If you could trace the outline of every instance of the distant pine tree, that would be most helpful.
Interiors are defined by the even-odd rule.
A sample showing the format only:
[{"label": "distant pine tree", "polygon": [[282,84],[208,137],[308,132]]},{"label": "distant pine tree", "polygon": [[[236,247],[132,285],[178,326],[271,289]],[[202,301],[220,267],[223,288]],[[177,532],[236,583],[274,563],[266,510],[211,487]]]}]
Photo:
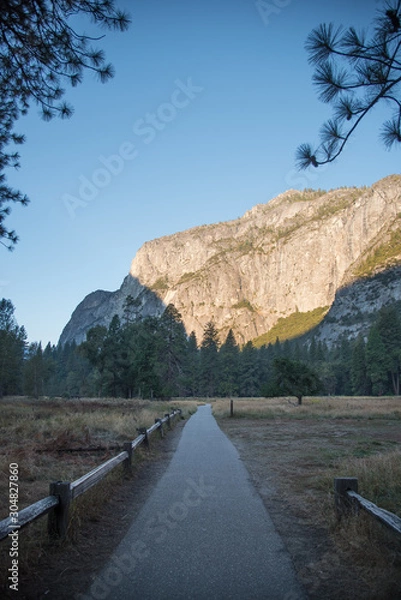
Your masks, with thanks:
[{"label": "distant pine tree", "polygon": [[200,351],[200,388],[201,394],[211,398],[216,395],[218,391],[219,379],[218,352],[219,346],[219,338],[217,330],[213,321],[209,321],[205,326]]}]

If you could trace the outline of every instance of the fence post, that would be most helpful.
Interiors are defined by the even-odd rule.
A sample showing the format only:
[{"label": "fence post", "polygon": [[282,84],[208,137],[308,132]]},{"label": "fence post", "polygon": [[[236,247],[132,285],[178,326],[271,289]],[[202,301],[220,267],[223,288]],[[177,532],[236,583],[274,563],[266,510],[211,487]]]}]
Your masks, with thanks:
[{"label": "fence post", "polygon": [[233,417],[234,415],[234,403],[233,399],[230,399],[230,417]]},{"label": "fence post", "polygon": [[340,520],[342,516],[345,516],[355,512],[356,508],[355,502],[348,496],[347,491],[353,491],[358,493],[358,478],[353,477],[334,478],[334,486],[335,506],[337,517]]},{"label": "fence post", "polygon": [[171,423],[170,414],[168,413],[166,413],[165,416],[167,419],[167,421],[168,429],[171,430]]},{"label": "fence post", "polygon": [[124,452],[125,450],[128,454],[128,458],[124,461],[124,473],[125,477],[129,477],[132,473],[132,443],[130,442],[125,442],[123,448],[124,446]]},{"label": "fence post", "polygon": [[138,433],[145,436],[144,443],[144,444],[149,450],[150,446],[148,433],[146,427],[142,427],[137,429]]},{"label": "fence post", "polygon": [[159,423],[160,435],[161,439],[165,438],[164,437],[164,433],[162,419],[158,418],[156,418],[155,421],[155,423]]},{"label": "fence post", "polygon": [[51,537],[55,538],[55,537],[63,539],[66,537],[69,523],[69,509],[71,501],[71,495],[70,482],[65,482],[59,481],[50,483],[50,495],[59,497],[59,504],[50,511],[48,519],[48,532]]}]

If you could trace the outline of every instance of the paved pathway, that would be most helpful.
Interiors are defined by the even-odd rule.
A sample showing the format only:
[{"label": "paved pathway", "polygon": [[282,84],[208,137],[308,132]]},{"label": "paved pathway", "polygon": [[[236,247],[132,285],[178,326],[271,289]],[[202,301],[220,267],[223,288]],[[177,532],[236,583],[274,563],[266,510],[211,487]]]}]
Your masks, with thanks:
[{"label": "paved pathway", "polygon": [[107,565],[97,576],[91,588],[77,598],[89,600],[305,600],[306,596],[298,582],[289,556],[233,445],[220,429],[212,415],[210,406],[202,406],[185,426],[177,449],[168,467]]}]

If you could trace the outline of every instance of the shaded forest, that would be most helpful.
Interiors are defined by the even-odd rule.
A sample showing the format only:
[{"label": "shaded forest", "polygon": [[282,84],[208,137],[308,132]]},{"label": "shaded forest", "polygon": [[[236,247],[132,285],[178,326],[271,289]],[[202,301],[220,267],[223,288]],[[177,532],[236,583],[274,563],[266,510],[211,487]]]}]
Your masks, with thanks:
[{"label": "shaded forest", "polygon": [[210,322],[205,326],[202,339],[198,341],[194,333],[187,335],[180,315],[173,305],[169,305],[161,317],[138,319],[133,317],[128,303],[124,318],[114,317],[109,327],[97,326],[88,332],[86,341],[81,344],[48,345],[43,349],[41,343],[28,344],[25,329],[17,324],[14,317],[14,307],[10,300],[2,299],[0,303],[0,395],[26,395],[31,396],[156,398],[177,396],[182,397],[221,397],[232,396],[247,397],[280,395],[280,388],[277,384],[277,365],[295,365],[298,370],[315,374],[318,383],[313,392],[325,395],[399,395],[401,363],[401,321],[396,307],[385,307],[380,311],[367,336],[351,340],[345,337],[332,347],[312,338],[280,341],[257,348],[250,341],[240,348],[232,331],[221,341],[214,323]]}]

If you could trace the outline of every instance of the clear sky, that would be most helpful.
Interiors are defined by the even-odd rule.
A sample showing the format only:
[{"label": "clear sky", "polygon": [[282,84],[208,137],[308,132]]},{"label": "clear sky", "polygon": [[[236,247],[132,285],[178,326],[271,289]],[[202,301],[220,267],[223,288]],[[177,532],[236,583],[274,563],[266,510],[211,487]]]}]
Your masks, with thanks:
[{"label": "clear sky", "polygon": [[[381,2],[373,0],[218,0],[120,0],[116,3],[130,12],[133,21],[127,33],[104,32],[107,36],[98,43],[114,66],[117,75],[104,86],[88,73],[79,88],[67,90],[66,98],[74,105],[75,113],[71,120],[42,122],[35,106],[17,125],[17,131],[26,134],[27,141],[21,148],[21,170],[8,173],[8,182],[29,195],[32,204],[25,208],[16,206],[6,224],[15,229],[21,238],[13,254],[0,248],[0,297],[10,298],[16,307],[16,320],[27,329],[29,340],[56,343],[74,308],[89,293],[97,289],[118,290],[137,250],[145,241],[203,224],[235,219],[256,204],[265,202],[290,188],[324,188],[369,185],[387,175],[400,172],[400,150],[386,151],[379,140],[379,128],[383,115],[378,110],[362,126],[338,161],[319,170],[296,172],[294,157],[297,146],[304,142],[317,143],[319,127],[330,114],[330,108],[318,100],[303,43],[313,27],[325,22],[362,27],[368,25]],[[93,26],[85,21],[78,25],[93,34]]]}]

